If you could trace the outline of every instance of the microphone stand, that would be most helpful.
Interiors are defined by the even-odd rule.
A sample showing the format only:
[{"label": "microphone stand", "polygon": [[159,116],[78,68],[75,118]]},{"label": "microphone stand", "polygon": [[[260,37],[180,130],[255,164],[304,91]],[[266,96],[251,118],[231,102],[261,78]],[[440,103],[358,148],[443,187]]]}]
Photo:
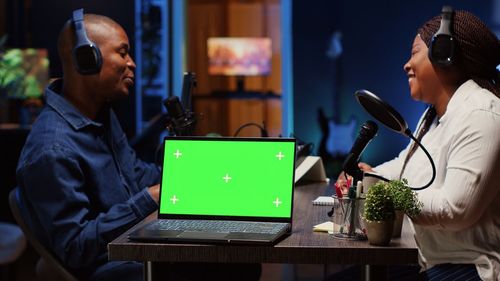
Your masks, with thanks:
[{"label": "microphone stand", "polygon": [[355,235],[356,225],[355,227],[356,207],[357,207],[356,200],[357,200],[354,185],[349,188],[349,190],[348,195],[350,203],[350,218],[349,222],[348,235],[349,237],[353,237]]}]

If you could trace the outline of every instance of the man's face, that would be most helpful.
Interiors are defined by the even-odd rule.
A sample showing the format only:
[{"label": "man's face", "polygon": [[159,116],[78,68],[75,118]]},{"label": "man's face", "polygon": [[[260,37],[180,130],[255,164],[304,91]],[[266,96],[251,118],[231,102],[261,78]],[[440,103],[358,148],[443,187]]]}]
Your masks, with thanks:
[{"label": "man's face", "polygon": [[96,44],[99,46],[103,61],[101,70],[97,75],[95,85],[100,93],[103,93],[108,101],[112,101],[124,96],[128,96],[130,87],[134,86],[134,71],[136,66],[129,53],[130,49],[128,37],[123,29],[117,26],[108,26],[110,25],[104,27],[105,31],[101,30],[97,36]]}]

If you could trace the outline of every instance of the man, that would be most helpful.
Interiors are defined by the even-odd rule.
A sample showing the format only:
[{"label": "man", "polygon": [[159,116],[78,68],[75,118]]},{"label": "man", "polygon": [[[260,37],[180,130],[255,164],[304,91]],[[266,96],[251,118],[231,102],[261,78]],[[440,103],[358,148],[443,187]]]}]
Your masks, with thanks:
[{"label": "man", "polygon": [[82,75],[75,68],[72,52],[75,40],[75,29],[72,21],[67,22],[59,35],[58,48],[63,70],[63,79],[54,81],[47,89],[45,95],[47,105],[34,124],[18,162],[17,177],[27,214],[31,221],[30,227],[43,244],[53,251],[76,276],[92,279],[117,268],[124,269],[123,262],[107,262],[107,244],[125,230],[145,217],[157,208],[158,194],[159,170],[156,166],[139,161],[131,149],[114,113],[109,107],[109,102],[129,95],[129,89],[133,84],[135,64],[129,53],[129,43],[126,33],[117,23],[106,17],[94,15],[85,15],[85,26],[88,36],[99,48],[103,58],[102,66],[98,74]]},{"label": "man", "polygon": [[[140,161],[130,147],[117,119],[108,103],[129,95],[129,89],[134,83],[135,64],[129,53],[130,47],[128,37],[120,25],[107,17],[81,13],[83,29],[88,37],[98,48],[102,57],[102,65],[93,73],[83,75],[73,55],[73,49],[82,37],[81,28],[74,19],[67,22],[60,33],[58,41],[58,48],[63,70],[63,78],[52,83],[47,87],[45,95],[47,104],[34,124],[19,159],[17,175],[25,216],[38,239],[58,257],[71,272],[81,279],[100,280],[142,280],[142,264],[133,262],[108,261],[107,244],[130,227],[143,219],[158,207],[160,173],[157,166]],[[184,276],[182,267],[171,266],[169,274],[173,276]],[[260,274],[260,266],[251,268],[257,279]],[[205,266],[198,274],[204,275]]]}]

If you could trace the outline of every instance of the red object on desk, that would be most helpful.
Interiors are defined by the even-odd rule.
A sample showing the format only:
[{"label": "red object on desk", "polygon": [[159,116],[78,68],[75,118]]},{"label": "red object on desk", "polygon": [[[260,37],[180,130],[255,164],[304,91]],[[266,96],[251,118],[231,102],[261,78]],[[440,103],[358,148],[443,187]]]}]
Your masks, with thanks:
[{"label": "red object on desk", "polygon": [[335,191],[338,199],[339,198],[343,198],[345,194],[346,195],[347,195],[349,190],[352,185],[352,182],[353,180],[350,176],[348,179],[347,177],[346,184],[343,186],[342,187],[339,183],[339,181],[335,182]]},{"label": "red object on desk", "polygon": [[341,189],[337,182],[335,184],[335,190],[337,197],[338,198],[342,198],[343,196],[342,190]]}]

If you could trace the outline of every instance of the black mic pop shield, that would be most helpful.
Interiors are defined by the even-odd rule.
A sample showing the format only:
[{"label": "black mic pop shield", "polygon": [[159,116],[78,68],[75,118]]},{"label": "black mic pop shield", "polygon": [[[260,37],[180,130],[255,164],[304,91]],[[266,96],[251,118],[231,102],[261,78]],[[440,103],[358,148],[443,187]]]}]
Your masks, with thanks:
[{"label": "black mic pop shield", "polygon": [[376,135],[378,130],[378,126],[375,122],[368,120],[362,126],[360,130],[359,134],[354,143],[348,155],[343,164],[343,170],[348,174],[354,177],[355,182],[362,179],[362,171],[358,168],[358,164],[360,156],[368,144]]},{"label": "black mic pop shield", "polygon": [[[434,161],[429,153],[416,137],[414,137],[405,120],[393,107],[379,98],[378,96],[367,90],[359,90],[355,92],[355,96],[361,106],[373,117],[390,129],[406,136],[412,139],[423,151],[429,159],[432,169],[432,176],[430,180],[426,185],[417,188],[409,187],[414,190],[421,190],[430,186],[433,182],[436,176],[436,171]],[[356,176],[350,173],[356,174],[360,172],[357,166],[357,159],[349,159],[355,157],[350,154],[344,163],[343,170],[354,177]],[[363,176],[361,172],[361,178]]]},{"label": "black mic pop shield", "polygon": [[360,105],[373,117],[384,125],[390,129],[394,131],[408,136],[408,133],[412,133],[408,129],[408,125],[402,116],[391,106],[387,103],[382,100],[377,96],[371,92],[367,90],[359,90],[355,92],[355,96]]}]

